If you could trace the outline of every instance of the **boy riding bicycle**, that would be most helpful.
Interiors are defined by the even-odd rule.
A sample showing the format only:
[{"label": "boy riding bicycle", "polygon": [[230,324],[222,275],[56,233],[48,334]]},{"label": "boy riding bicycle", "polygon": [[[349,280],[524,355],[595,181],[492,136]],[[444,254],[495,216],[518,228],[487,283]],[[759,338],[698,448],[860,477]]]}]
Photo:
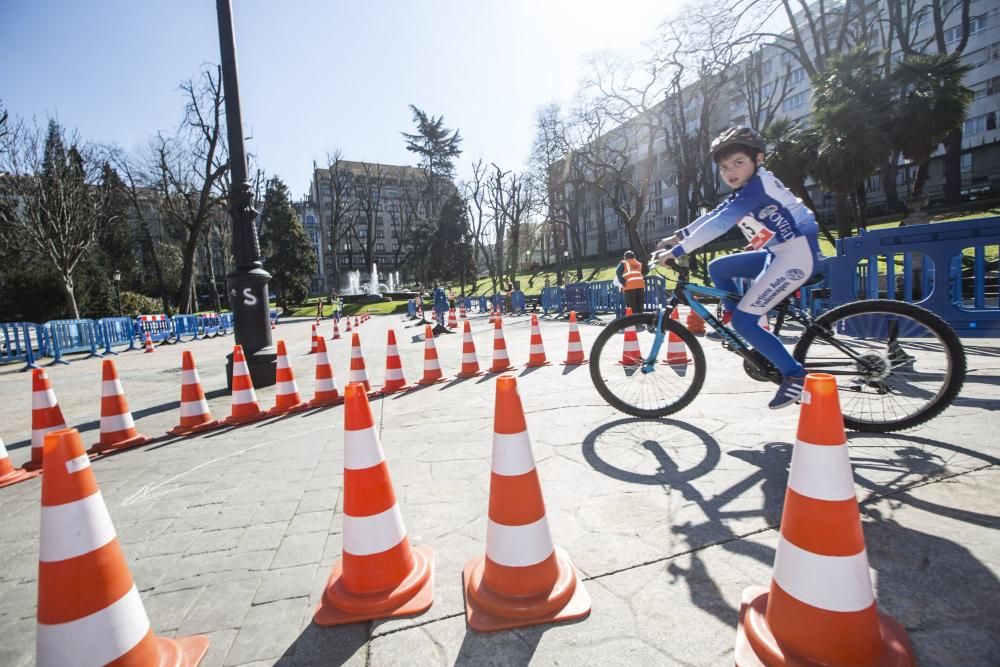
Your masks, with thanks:
[{"label": "boy riding bicycle", "polygon": [[754,348],[770,360],[784,377],[769,407],[776,409],[795,403],[800,399],[805,377],[804,368],[791,355],[777,337],[759,325],[760,317],[806,282],[818,269],[822,259],[817,240],[819,229],[814,214],[763,165],[765,141],[754,129],[737,126],[723,131],[711,144],[711,157],[719,167],[720,175],[733,192],[712,211],[700,217],[671,237],[661,240],[656,249],[672,249],[662,258],[661,263],[689,254],[737,225],[748,241],[747,252],[717,258],[708,265],[709,275],[717,288],[731,292],[737,292],[736,278],[750,278],[755,281],[739,301],[723,300],[724,318]]}]

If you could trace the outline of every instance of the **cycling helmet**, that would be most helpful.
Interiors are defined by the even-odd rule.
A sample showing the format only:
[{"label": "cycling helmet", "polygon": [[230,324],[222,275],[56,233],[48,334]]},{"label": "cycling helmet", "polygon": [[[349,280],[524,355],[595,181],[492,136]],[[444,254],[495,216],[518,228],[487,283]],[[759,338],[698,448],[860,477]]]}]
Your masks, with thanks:
[{"label": "cycling helmet", "polygon": [[765,141],[759,133],[751,128],[740,126],[725,129],[711,142],[710,151],[713,162],[717,160],[717,155],[724,150],[736,146],[742,146],[748,148],[752,153],[759,152],[764,153],[766,149]]}]

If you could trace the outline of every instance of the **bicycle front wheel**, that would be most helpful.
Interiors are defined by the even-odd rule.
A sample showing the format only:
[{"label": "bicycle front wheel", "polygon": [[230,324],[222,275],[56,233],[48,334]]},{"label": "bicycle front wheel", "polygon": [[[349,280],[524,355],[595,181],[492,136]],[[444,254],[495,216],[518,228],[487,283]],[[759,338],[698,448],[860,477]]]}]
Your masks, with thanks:
[{"label": "bicycle front wheel", "polygon": [[662,417],[681,410],[691,402],[700,390],[704,380],[706,364],[702,349],[696,338],[679,323],[665,319],[667,330],[657,360],[644,372],[644,361],[651,351],[655,337],[656,314],[645,313],[617,319],[609,323],[597,337],[590,353],[590,372],[592,380],[599,393],[610,405],[627,414],[647,418]]},{"label": "bicycle front wheel", "polygon": [[964,381],[966,368],[964,351],[957,335],[945,321],[930,311],[910,303],[890,300],[869,300],[846,304],[823,314],[815,323],[828,330],[824,335],[808,328],[795,347],[794,356],[810,372],[830,373],[836,377],[845,426],[850,429],[871,432],[889,432],[907,429],[922,424],[940,413],[953,401]]}]

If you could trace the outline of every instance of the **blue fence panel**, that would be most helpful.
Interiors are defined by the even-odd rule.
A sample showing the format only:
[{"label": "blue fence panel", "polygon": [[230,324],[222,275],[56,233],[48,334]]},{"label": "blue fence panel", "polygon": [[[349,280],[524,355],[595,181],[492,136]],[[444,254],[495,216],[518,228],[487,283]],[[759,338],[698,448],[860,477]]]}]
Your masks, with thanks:
[{"label": "blue fence panel", "polygon": [[578,316],[586,316],[591,312],[588,297],[589,292],[587,283],[570,283],[565,286],[564,303],[564,309],[567,311],[575,311]]},{"label": "blue fence panel", "polygon": [[512,302],[512,311],[515,313],[524,314],[526,311],[526,299],[522,290],[515,290],[512,294],[511,298]]},{"label": "blue fence panel", "polygon": [[645,277],[645,286],[643,307],[646,312],[650,312],[655,310],[666,303],[666,281],[662,276],[654,275]]},{"label": "blue fence panel", "polygon": [[542,289],[541,300],[543,311],[547,316],[552,311],[558,312],[561,315],[563,311],[563,296],[564,290],[560,287],[546,287]]},{"label": "blue fence panel", "polygon": [[136,349],[135,323],[131,318],[123,317],[103,318],[97,322],[98,335],[100,344],[104,346],[103,354],[109,354],[118,355],[112,348],[116,346],[128,345],[127,351]]},{"label": "blue fence panel", "polygon": [[862,298],[888,298],[915,302],[941,316],[962,336],[995,336],[1000,334],[1000,306],[997,295],[997,268],[986,261],[986,249],[1000,246],[1000,216],[981,219],[877,230],[837,241],[837,255],[829,265],[827,284],[830,288],[829,307]]},{"label": "blue fence panel", "polygon": [[210,312],[208,313],[203,313],[199,315],[199,335],[203,338],[215,337],[221,335],[221,323],[219,313]]},{"label": "blue fence panel", "polygon": [[230,312],[220,314],[219,318],[220,320],[220,332],[223,336],[233,329],[234,323],[234,315]]},{"label": "blue fence panel", "polygon": [[0,364],[24,362],[22,371],[38,367],[35,361],[36,357],[41,355],[43,348],[42,342],[43,336],[39,336],[39,328],[37,324],[24,322],[16,322],[12,323],[0,323]]},{"label": "blue fence panel", "polygon": [[589,313],[598,313],[616,311],[616,300],[619,305],[621,300],[620,293],[620,289],[616,299],[611,290],[616,289],[612,280],[588,282],[588,295]]},{"label": "blue fence panel", "polygon": [[61,364],[69,364],[61,355],[80,352],[91,352],[86,358],[103,356],[97,349],[98,343],[97,324],[92,320],[55,320],[44,323],[43,328],[46,339],[46,352],[52,356],[54,360],[48,365]]},{"label": "blue fence panel", "polygon": [[191,336],[191,340],[197,339],[199,334],[199,318],[195,315],[176,315],[172,317],[173,323],[173,329],[177,342],[183,341],[183,336]]},{"label": "blue fence panel", "polygon": [[169,343],[174,334],[173,333],[172,321],[163,314],[155,315],[140,315],[136,320],[137,333],[141,340],[145,340],[145,334],[148,332],[152,341],[157,342]]},{"label": "blue fence panel", "polygon": [[487,299],[485,295],[482,295],[477,298],[477,306],[480,313],[485,313],[489,308]]}]

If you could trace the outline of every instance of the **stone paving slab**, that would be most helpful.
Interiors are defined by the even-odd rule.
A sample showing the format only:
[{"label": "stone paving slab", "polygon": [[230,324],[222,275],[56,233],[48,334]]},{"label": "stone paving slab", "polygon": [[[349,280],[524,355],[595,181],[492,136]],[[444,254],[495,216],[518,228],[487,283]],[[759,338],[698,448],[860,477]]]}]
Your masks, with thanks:
[{"label": "stone paving slab", "polygon": [[[446,664],[729,664],[740,590],[747,585],[768,583],[798,411],[766,411],[771,388],[746,378],[737,359],[705,341],[709,369],[703,392],[687,409],[666,419],[642,422],[607,407],[592,387],[586,367],[521,368],[528,355],[528,317],[504,319],[506,343],[514,362],[554,539],[576,562],[594,602],[591,618],[570,624],[481,635],[466,629],[460,572],[465,561],[484,554],[495,376],[447,382],[371,402],[411,542],[433,546],[436,556],[436,600],[429,612],[413,618],[320,629],[309,621],[342,543],[342,407],[326,408],[187,438],[161,437],[177,420],[181,350],[192,349],[215,417],[228,415],[224,361],[232,336],[115,357],[139,430],[159,439],[144,447],[95,460],[94,470],[155,630],[166,635],[207,632],[213,640],[205,665]],[[996,340],[969,340],[969,378],[955,406],[927,425],[899,435],[848,434],[879,602],[909,629],[922,664],[994,665],[1000,639],[999,519],[996,509],[1000,348]],[[40,479],[0,490],[0,665],[33,663]],[[86,443],[97,439],[101,361],[92,358],[49,370],[67,422],[82,429]],[[419,379],[423,361],[423,330],[395,317],[378,317],[360,327],[363,349],[374,387],[383,379],[386,328],[395,327],[408,380]],[[30,456],[30,376],[0,368],[0,431],[16,465]],[[311,397],[314,360],[308,353],[310,321],[284,323],[273,333],[288,342],[302,394]],[[543,319],[542,330],[549,359],[558,363],[566,353],[566,322]],[[442,335],[435,340],[446,375],[459,368],[461,335]],[[480,366],[489,366],[494,331],[483,317],[472,317]],[[328,341],[339,387],[347,376],[349,340]],[[584,347],[589,348],[600,327],[581,325]],[[273,404],[274,388],[257,391],[264,408]]]}]

